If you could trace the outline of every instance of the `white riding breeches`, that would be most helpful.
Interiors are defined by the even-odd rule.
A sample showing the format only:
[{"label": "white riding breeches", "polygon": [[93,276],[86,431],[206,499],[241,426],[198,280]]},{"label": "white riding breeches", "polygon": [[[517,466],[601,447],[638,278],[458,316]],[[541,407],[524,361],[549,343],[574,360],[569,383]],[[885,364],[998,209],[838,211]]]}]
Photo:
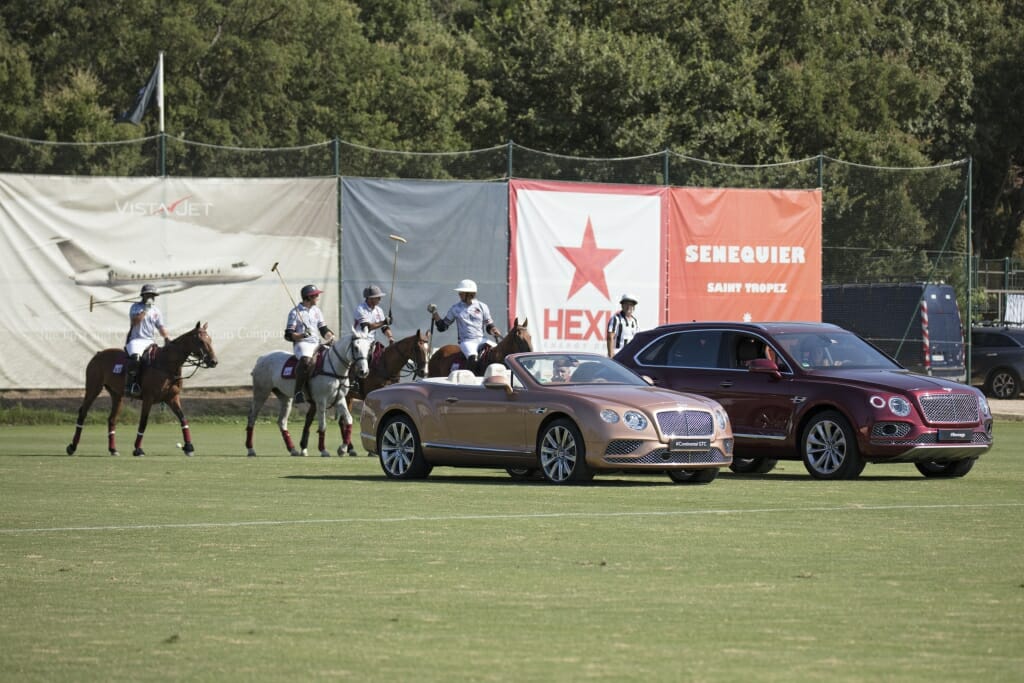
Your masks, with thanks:
[{"label": "white riding breeches", "polygon": [[125,348],[126,352],[130,355],[140,355],[144,353],[148,347],[154,343],[152,339],[139,338],[137,339],[133,339],[128,342]]}]

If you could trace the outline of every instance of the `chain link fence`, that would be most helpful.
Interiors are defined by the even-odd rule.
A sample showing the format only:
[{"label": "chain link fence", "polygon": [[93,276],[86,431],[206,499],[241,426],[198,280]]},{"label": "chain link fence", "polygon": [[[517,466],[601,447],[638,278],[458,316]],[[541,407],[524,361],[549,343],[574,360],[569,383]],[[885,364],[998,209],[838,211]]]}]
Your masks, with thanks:
[{"label": "chain link fence", "polygon": [[447,180],[502,181],[513,178],[581,182],[774,189],[822,189],[823,204],[823,284],[886,282],[946,282],[954,285],[967,316],[975,305],[986,311],[994,306],[985,291],[1024,288],[1024,275],[1015,270],[998,281],[991,268],[972,260],[978,277],[971,279],[969,186],[971,167],[967,159],[932,167],[900,168],[866,166],[822,156],[771,165],[736,165],[693,158],[670,150],[626,158],[589,158],[560,155],[526,148],[511,141],[491,148],[458,152],[430,153],[377,149],[337,140],[289,148],[245,148],[209,144],[163,135],[116,142],[58,142],[31,140],[0,134],[0,171],[15,173],[96,176],[261,177],[321,177],[336,176]]}]

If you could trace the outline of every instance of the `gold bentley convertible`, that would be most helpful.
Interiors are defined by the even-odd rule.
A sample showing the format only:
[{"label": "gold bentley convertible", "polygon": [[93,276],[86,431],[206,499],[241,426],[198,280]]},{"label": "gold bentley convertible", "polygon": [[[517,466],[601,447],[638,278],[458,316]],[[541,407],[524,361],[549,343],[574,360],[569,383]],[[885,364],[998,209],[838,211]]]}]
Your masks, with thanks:
[{"label": "gold bentley convertible", "polygon": [[363,404],[361,422],[363,448],[379,457],[384,474],[391,479],[423,479],[437,466],[503,468],[516,480],[544,479],[557,484],[586,482],[599,472],[664,473],[677,483],[710,483],[732,460],[733,436],[727,414],[719,403],[701,396],[657,388],[623,366],[603,356],[589,353],[534,352],[509,355],[505,365],[491,364],[481,378],[466,370],[455,370],[448,376],[389,385],[369,393]]}]

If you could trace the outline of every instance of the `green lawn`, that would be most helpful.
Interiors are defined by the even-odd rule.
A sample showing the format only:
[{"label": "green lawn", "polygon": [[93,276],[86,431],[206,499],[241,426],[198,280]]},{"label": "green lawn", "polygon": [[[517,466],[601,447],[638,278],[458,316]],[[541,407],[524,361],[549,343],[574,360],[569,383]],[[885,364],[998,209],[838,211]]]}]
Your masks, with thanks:
[{"label": "green lawn", "polygon": [[181,436],[176,424],[150,425],[145,442],[147,458],[129,457],[134,424],[121,425],[119,458],[107,457],[103,426],[89,425],[76,458],[63,455],[73,427],[0,427],[0,681],[230,680],[479,681],[1020,681],[1024,671],[1024,423],[998,422],[995,448],[962,480],[926,480],[910,465],[870,466],[853,482],[814,482],[799,463],[786,463],[762,478],[723,474],[710,486],[678,486],[663,477],[604,477],[583,488],[513,484],[503,472],[439,469],[423,483],[387,482],[374,458],[288,458],[273,425],[262,423],[257,432],[258,458],[244,458],[244,424],[192,424],[198,456],[186,459],[174,446]]}]

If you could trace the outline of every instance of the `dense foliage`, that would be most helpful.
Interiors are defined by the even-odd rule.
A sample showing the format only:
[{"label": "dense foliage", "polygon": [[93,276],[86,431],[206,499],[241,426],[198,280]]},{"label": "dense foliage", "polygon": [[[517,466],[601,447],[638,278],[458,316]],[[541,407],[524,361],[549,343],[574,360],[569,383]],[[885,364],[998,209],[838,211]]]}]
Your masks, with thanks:
[{"label": "dense foliage", "polygon": [[[0,7],[0,133],[49,141],[111,141],[150,135],[157,131],[157,117],[148,115],[140,126],[113,123],[151,73],[159,50],[166,54],[166,130],[169,135],[211,144],[245,147],[289,147],[337,138],[368,147],[420,151],[486,149],[510,139],[527,148],[583,157],[627,157],[669,149],[692,157],[744,164],[765,164],[823,154],[863,165],[920,166],[973,157],[975,249],[987,258],[1011,255],[1018,246],[1024,212],[1024,128],[1020,106],[1024,98],[1024,0],[849,0],[793,2],[789,0],[319,0],[145,0],[101,3],[84,0],[9,0]],[[98,157],[85,152],[60,158],[52,147],[6,163],[4,170],[117,173],[132,166],[137,148]]]}]

